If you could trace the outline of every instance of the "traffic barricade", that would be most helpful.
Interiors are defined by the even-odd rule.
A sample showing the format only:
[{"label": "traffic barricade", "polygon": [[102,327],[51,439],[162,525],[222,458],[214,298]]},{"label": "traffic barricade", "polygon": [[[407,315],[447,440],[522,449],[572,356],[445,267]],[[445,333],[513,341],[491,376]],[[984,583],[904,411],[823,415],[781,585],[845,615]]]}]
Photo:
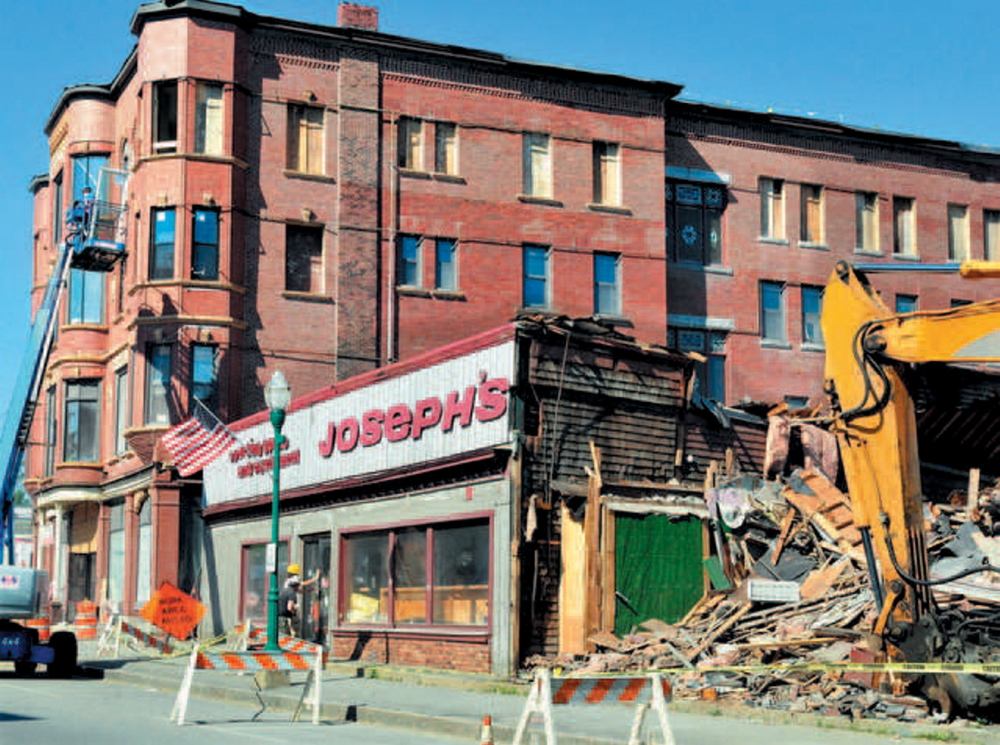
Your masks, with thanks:
[{"label": "traffic barricade", "polygon": [[321,647],[313,644],[313,649],[305,652],[274,651],[245,651],[211,652],[195,649],[192,653],[169,719],[176,720],[178,725],[184,724],[194,674],[197,670],[216,671],[261,672],[267,671],[309,672],[300,699],[290,720],[296,721],[303,706],[307,704],[312,707],[312,724],[318,724],[322,699],[321,694],[323,656]]},{"label": "traffic barricade", "polygon": [[169,635],[161,637],[144,629],[134,622],[116,613],[109,618],[102,631],[98,646],[98,657],[106,653],[112,653],[114,657],[119,657],[122,637],[126,636],[130,643],[137,643],[157,650],[163,654],[171,654],[173,650],[173,644]]},{"label": "traffic barricade", "polygon": [[552,713],[552,705],[636,703],[630,734],[629,745],[638,745],[647,713],[651,709],[656,714],[663,737],[663,745],[675,745],[667,714],[666,701],[671,697],[672,689],[670,682],[657,672],[627,677],[590,676],[572,677],[553,677],[549,669],[540,669],[533,680],[526,704],[516,728],[512,745],[521,745],[528,724],[533,714],[540,714],[543,722],[547,745],[558,745]]}]

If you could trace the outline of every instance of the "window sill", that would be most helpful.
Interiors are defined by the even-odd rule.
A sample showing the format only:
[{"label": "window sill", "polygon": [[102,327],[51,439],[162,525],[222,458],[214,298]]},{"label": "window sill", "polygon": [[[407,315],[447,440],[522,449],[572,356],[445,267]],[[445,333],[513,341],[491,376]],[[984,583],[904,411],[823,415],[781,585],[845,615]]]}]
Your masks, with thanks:
[{"label": "window sill", "polygon": [[459,301],[463,302],[467,300],[467,297],[464,292],[457,290],[452,290],[436,289],[431,291],[432,296],[437,299],[449,301]]},{"label": "window sill", "polygon": [[285,290],[281,292],[282,297],[291,300],[329,304],[334,304],[334,298],[328,295],[317,293]]},{"label": "window sill", "polygon": [[283,175],[288,178],[326,183],[336,183],[336,179],[334,177],[321,174],[317,174],[286,169],[283,170]]},{"label": "window sill", "polygon": [[405,168],[400,167],[398,170],[400,177],[429,180],[432,178],[432,174],[428,172]]},{"label": "window sill", "polygon": [[761,348],[777,349],[784,350],[791,350],[792,346],[788,342],[775,340],[761,339],[760,344]]},{"label": "window sill", "polygon": [[861,247],[855,247],[853,253],[860,256],[879,257],[884,256],[884,253],[882,251],[875,249],[868,249]]},{"label": "window sill", "polygon": [[805,352],[823,353],[826,351],[824,345],[813,343],[802,343],[801,350]]},{"label": "window sill", "polygon": [[758,236],[758,242],[765,244],[773,245],[788,246],[789,244],[788,240],[783,238],[779,238],[764,236]]},{"label": "window sill", "polygon": [[587,209],[591,211],[608,213],[613,214],[629,216],[633,214],[632,210],[623,206],[609,205],[601,203],[587,203]]},{"label": "window sill", "polygon": [[919,254],[901,254],[893,253],[891,258],[895,261],[900,261],[918,263],[921,261]]},{"label": "window sill", "polygon": [[491,633],[488,626],[450,626],[416,625],[412,626],[404,625],[391,626],[386,624],[360,623],[352,624],[344,621],[342,624],[330,630],[332,635],[351,635],[364,632],[392,635],[408,635],[475,638],[489,638]]},{"label": "window sill", "polygon": [[804,241],[800,241],[798,245],[803,249],[823,251],[829,251],[830,249],[828,245],[824,243],[819,243]]},{"label": "window sill", "polygon": [[564,206],[563,202],[550,198],[520,194],[516,196],[518,200],[523,203],[563,208]]},{"label": "window sill", "polygon": [[397,285],[396,290],[397,294],[405,296],[430,298],[432,295],[431,290],[414,286],[402,285]]},{"label": "window sill", "polygon": [[431,175],[434,180],[443,182],[461,184],[466,184],[467,182],[465,178],[456,174],[453,174],[441,172],[433,172]]},{"label": "window sill", "polygon": [[66,324],[61,324],[59,328],[59,333],[62,334],[62,333],[76,330],[81,330],[102,332],[106,333],[108,331],[108,327],[103,324],[85,323],[70,323]]},{"label": "window sill", "polygon": [[144,289],[151,288],[173,286],[201,289],[214,289],[235,292],[242,294],[246,293],[246,288],[226,281],[219,280],[176,279],[154,280],[136,283],[128,289],[128,295],[131,296]]},{"label": "window sill", "polygon": [[726,276],[734,276],[734,268],[719,264],[710,264],[706,265],[691,261],[686,261],[682,260],[680,261],[672,262],[676,269],[694,272],[699,272],[709,274],[714,274]]}]

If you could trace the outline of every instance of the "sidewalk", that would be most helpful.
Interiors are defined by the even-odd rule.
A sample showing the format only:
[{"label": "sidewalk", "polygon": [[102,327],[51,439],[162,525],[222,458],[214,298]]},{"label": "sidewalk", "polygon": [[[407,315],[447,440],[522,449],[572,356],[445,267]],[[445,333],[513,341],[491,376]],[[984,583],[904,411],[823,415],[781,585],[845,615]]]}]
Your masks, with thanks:
[{"label": "sidewalk", "polygon": [[[494,742],[510,744],[529,690],[528,681],[507,681],[487,676],[376,665],[363,667],[356,663],[330,660],[323,674],[320,719],[327,722],[350,721],[359,723],[418,730],[424,733],[461,738],[472,745],[479,742],[484,715],[491,715]],[[197,671],[194,675],[188,719],[193,722],[205,716],[205,701],[217,700],[259,706],[257,692],[270,711],[294,712],[302,694],[306,673],[291,673],[291,685],[257,691],[253,674],[225,671]],[[81,644],[80,665],[86,675],[103,677],[107,682],[142,686],[177,695],[189,656],[129,656],[121,659],[97,658],[96,645]],[[553,714],[559,745],[621,745],[627,741],[635,707],[625,704],[592,706],[554,706]],[[698,730],[697,721],[731,716],[761,722],[850,730],[859,734],[881,726],[883,734],[888,723],[872,720],[869,727],[851,724],[845,717],[825,717],[745,708],[729,710],[723,705],[679,700],[667,705],[673,730]],[[956,730],[951,727],[941,727],[952,742],[987,743],[996,731]],[[540,720],[529,724],[525,745],[546,744]],[[891,724],[894,733],[905,737],[935,729],[926,725]],[[305,706],[300,716],[301,726],[308,726],[312,711]]]}]

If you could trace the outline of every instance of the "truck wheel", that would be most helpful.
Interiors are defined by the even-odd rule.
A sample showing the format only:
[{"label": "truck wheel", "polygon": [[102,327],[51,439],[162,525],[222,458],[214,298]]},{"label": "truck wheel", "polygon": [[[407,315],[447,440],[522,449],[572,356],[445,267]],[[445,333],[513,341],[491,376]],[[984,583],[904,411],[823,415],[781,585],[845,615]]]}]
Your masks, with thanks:
[{"label": "truck wheel", "polygon": [[54,652],[54,661],[47,666],[47,671],[50,677],[61,678],[69,678],[76,672],[78,651],[76,635],[68,631],[60,631],[52,634],[49,643]]}]

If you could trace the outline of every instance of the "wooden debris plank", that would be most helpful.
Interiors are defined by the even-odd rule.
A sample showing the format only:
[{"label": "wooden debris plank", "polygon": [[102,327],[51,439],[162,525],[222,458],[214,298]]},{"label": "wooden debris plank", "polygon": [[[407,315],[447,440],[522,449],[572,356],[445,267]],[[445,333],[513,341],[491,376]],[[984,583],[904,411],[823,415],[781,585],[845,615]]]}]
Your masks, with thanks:
[{"label": "wooden debris plank", "polygon": [[703,637],[698,645],[690,654],[691,659],[693,659],[738,622],[752,607],[752,603],[748,601],[739,605],[733,613],[720,625]]},{"label": "wooden debris plank", "polygon": [[596,646],[611,649],[615,651],[624,653],[632,650],[633,646],[622,640],[609,631],[602,630],[588,636],[588,642],[595,644]]}]

